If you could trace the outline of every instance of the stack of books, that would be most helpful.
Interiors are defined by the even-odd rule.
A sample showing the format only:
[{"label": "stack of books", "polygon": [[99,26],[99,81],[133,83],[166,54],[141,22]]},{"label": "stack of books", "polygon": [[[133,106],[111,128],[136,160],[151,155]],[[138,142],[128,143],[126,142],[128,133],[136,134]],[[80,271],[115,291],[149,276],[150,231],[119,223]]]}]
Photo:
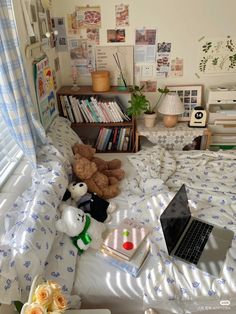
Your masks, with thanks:
[{"label": "stack of books", "polygon": [[114,127],[110,128],[102,127],[99,131],[98,135],[95,141],[94,146],[95,147],[97,151],[130,151],[132,146],[132,128],[128,127]]},{"label": "stack of books", "polygon": [[113,230],[109,234],[105,239],[99,254],[109,263],[130,274],[134,277],[138,277],[141,269],[148,257],[150,250],[150,243],[146,236],[150,233],[150,228],[141,224],[141,223],[135,220],[126,218]]},{"label": "stack of books", "polygon": [[118,97],[110,98],[103,98],[96,96],[83,96],[75,97],[71,95],[60,95],[60,99],[63,115],[68,118],[71,122],[82,123],[80,122],[95,123],[103,123],[120,122],[129,121],[130,117],[127,116],[125,108]]}]

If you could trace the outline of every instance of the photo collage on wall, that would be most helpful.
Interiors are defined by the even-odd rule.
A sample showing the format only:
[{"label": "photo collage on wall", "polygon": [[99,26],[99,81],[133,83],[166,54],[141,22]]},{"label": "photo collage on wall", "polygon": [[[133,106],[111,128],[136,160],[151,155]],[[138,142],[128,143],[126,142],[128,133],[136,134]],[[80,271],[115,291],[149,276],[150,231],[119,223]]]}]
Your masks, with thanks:
[{"label": "photo collage on wall", "polygon": [[180,121],[189,121],[190,119],[191,111],[197,106],[201,106],[202,102],[203,85],[190,85],[176,86],[172,85],[168,86],[169,85],[165,86],[172,92],[176,92],[179,96],[184,105],[185,111],[179,118]]}]

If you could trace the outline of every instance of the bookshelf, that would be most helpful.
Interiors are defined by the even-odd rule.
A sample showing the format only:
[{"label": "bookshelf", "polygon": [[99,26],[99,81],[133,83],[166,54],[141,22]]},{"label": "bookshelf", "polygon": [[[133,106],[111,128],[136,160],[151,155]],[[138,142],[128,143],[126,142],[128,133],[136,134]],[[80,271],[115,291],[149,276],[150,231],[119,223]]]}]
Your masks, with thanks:
[{"label": "bookshelf", "polygon": [[[128,121],[124,114],[128,105],[128,101],[131,97],[131,89],[123,90],[119,90],[116,86],[112,86],[108,92],[95,92],[92,90],[92,86],[81,86],[76,90],[71,86],[62,86],[57,92],[58,107],[60,115],[68,118],[72,122],[71,127],[80,137],[84,143],[90,144],[96,148],[97,152],[120,152],[118,153],[135,151],[136,120],[133,118]],[[76,112],[79,108],[80,113],[79,116]],[[117,104],[112,103],[113,98]],[[97,108],[98,104],[97,103],[99,99],[99,108]],[[87,110],[91,112],[82,112]],[[82,102],[86,100],[86,104]],[[94,106],[94,99],[96,100]],[[84,109],[83,106],[88,107]]]}]

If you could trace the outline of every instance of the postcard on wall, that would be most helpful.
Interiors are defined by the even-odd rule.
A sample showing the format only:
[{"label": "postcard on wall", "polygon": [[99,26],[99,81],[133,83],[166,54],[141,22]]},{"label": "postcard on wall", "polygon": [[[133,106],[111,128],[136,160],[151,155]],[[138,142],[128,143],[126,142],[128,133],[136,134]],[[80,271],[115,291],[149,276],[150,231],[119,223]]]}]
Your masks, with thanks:
[{"label": "postcard on wall", "polygon": [[116,23],[116,27],[122,27],[129,26],[129,5],[121,4],[120,5],[116,5],[115,8]]},{"label": "postcard on wall", "polygon": [[149,80],[145,81],[140,81],[140,87],[144,86],[143,88],[143,92],[156,92],[157,90],[157,81]]},{"label": "postcard on wall", "polygon": [[156,43],[157,30],[155,29],[148,29],[142,28],[144,29],[137,29],[135,33],[135,45],[155,45]]},{"label": "postcard on wall", "polygon": [[77,6],[76,9],[76,17],[79,29],[80,28],[100,28],[101,26],[101,11],[100,6],[89,6],[83,7]]},{"label": "postcard on wall", "polygon": [[90,75],[90,74],[95,68],[95,57],[94,46],[85,39],[71,38],[69,40],[69,47],[71,62],[75,68],[76,66],[80,75]]},{"label": "postcard on wall", "polygon": [[88,40],[95,45],[99,45],[100,40],[99,35],[99,29],[97,28],[87,28],[86,31],[86,36]]},{"label": "postcard on wall", "polygon": [[170,65],[170,54],[168,53],[158,53],[157,56],[156,67],[156,71],[158,72],[165,73],[165,76],[167,76],[169,71]]},{"label": "postcard on wall", "polygon": [[118,78],[120,74],[120,72],[118,68],[115,60],[113,55],[118,55],[118,56],[123,74],[128,85],[133,85],[133,46],[96,46],[96,66],[97,70],[106,70],[110,71],[111,85],[117,85]]},{"label": "postcard on wall", "polygon": [[58,34],[56,38],[56,47],[58,52],[68,51],[68,44],[66,32],[65,23],[65,18],[63,17],[55,17],[53,18],[52,19],[52,28],[58,32]]},{"label": "postcard on wall", "polygon": [[183,59],[181,58],[176,58],[171,60],[170,69],[169,74],[168,72],[168,77],[178,77],[183,76]]},{"label": "postcard on wall", "polygon": [[199,60],[198,69],[201,74],[219,74],[236,73],[236,38],[231,38],[229,35],[225,38],[204,38],[199,41]]},{"label": "postcard on wall", "polygon": [[154,45],[147,46],[143,45],[136,45],[135,48],[134,53],[135,63],[155,63],[156,59],[156,46]]},{"label": "postcard on wall", "polygon": [[125,29],[110,29],[108,30],[107,31],[107,41],[108,43],[119,42],[125,42]]},{"label": "postcard on wall", "polygon": [[77,14],[78,13],[74,12],[71,14],[67,14],[67,18],[68,34],[71,35],[75,35],[80,34],[80,31],[77,20]]},{"label": "postcard on wall", "polygon": [[144,64],[146,65],[142,65],[142,77],[153,77],[153,65],[151,64]]},{"label": "postcard on wall", "polygon": [[157,52],[164,53],[170,53],[171,51],[171,43],[161,42],[157,44]]}]

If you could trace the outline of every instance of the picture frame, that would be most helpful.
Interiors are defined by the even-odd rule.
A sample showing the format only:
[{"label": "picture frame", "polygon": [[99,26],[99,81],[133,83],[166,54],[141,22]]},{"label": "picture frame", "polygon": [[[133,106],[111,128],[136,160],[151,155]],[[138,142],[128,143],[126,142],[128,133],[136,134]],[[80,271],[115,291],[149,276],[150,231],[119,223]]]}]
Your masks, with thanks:
[{"label": "picture frame", "polygon": [[191,113],[191,111],[197,106],[201,106],[202,104],[203,90],[203,85],[198,84],[200,85],[166,85],[166,89],[167,88],[172,92],[176,92],[179,96],[182,102],[184,103],[185,111],[182,115],[180,115],[178,120],[181,121],[190,121]]}]

